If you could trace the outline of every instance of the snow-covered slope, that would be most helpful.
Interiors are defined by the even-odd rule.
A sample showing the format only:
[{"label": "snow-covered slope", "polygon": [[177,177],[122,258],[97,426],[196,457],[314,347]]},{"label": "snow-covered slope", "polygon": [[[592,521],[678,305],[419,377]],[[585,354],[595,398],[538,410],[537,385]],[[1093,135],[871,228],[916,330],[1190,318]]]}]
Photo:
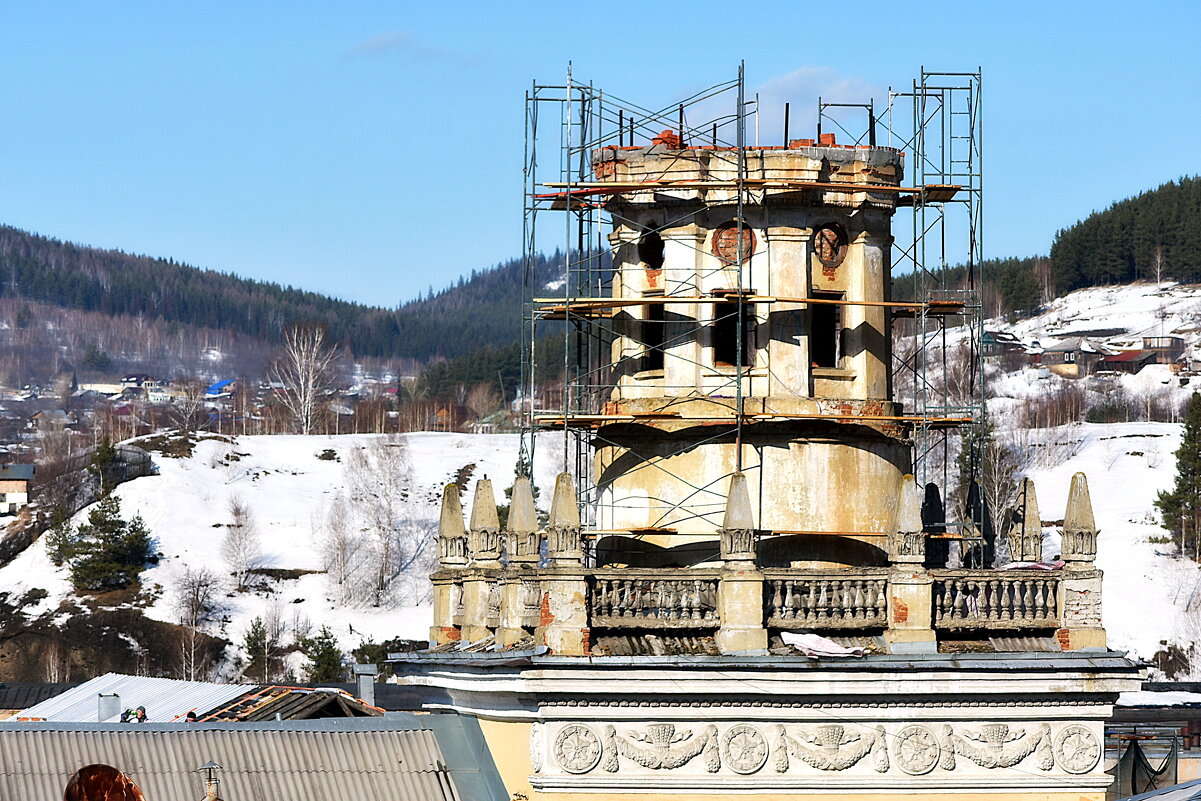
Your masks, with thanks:
[{"label": "snow-covered slope", "polygon": [[[144,586],[161,585],[162,594],[146,613],[155,619],[177,623],[177,596],[180,575],[187,567],[207,566],[224,576],[229,572],[220,548],[230,519],[229,500],[239,498],[248,508],[262,542],[261,567],[300,571],[322,571],[322,531],[331,503],[348,490],[348,464],[352,450],[372,447],[379,435],[337,436],[246,436],[231,442],[215,439],[200,441],[190,458],[155,457],[159,474],[137,479],[117,487],[124,517],[140,514],[159,544],[163,559],[143,574]],[[291,579],[264,581],[257,592],[223,594],[224,622],[213,627],[213,631],[239,644],[250,621],[273,611],[288,625],[306,620],[314,630],[328,624],[345,650],[356,647],[369,637],[377,642],[396,637],[425,639],[431,619],[429,606],[409,603],[383,610],[366,604],[340,605],[324,573],[314,572]],[[407,456],[410,513],[434,530],[438,512],[436,499],[442,487],[467,465],[475,465],[470,480],[492,477],[499,502],[504,502],[502,491],[512,483],[519,444],[517,435],[472,435],[420,433],[399,437]],[[71,592],[66,569],[52,566],[41,540],[0,571],[0,587],[10,592],[42,587],[50,592],[41,608],[52,609]],[[553,483],[554,459],[546,458],[546,470],[535,477],[549,499]],[[329,448],[338,458],[317,458]],[[76,516],[75,523],[86,521],[86,509]]]},{"label": "snow-covered slope", "polygon": [[[1068,457],[1054,466],[1035,466],[1027,473],[1036,483],[1041,514],[1045,521],[1063,518],[1071,476],[1078,471],[1087,475],[1099,533],[1096,563],[1104,572],[1103,619],[1111,646],[1147,659],[1162,648],[1161,642],[1193,643],[1201,634],[1197,622],[1201,617],[1201,571],[1194,561],[1176,558],[1153,504],[1158,492],[1171,487],[1175,474],[1174,451],[1180,447],[1182,425],[1169,423],[1082,424],[1041,431],[1038,438],[1062,445],[1059,458]],[[1043,556],[1053,558],[1059,543],[1052,541]]]},{"label": "snow-covered slope", "polygon": [[1130,285],[1099,287],[1080,290],[1054,300],[1039,314],[1019,321],[1011,327],[997,321],[989,321],[989,326],[1011,331],[1027,343],[1035,339],[1045,346],[1052,340],[1075,336],[1087,336],[1118,350],[1141,348],[1143,336],[1179,336],[1195,343],[1201,330],[1201,287],[1167,283],[1161,284],[1139,283]]}]

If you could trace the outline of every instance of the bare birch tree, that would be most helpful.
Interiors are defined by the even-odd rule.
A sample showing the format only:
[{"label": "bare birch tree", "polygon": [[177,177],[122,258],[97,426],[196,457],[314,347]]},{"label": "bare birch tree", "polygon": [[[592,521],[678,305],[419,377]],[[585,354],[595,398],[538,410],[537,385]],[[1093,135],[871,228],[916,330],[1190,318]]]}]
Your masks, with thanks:
[{"label": "bare birch tree", "polygon": [[194,376],[181,375],[175,378],[172,383],[175,390],[172,394],[172,415],[180,429],[186,432],[191,432],[199,426],[207,389],[203,381]]},{"label": "bare birch tree", "polygon": [[346,467],[349,500],[355,515],[355,526],[366,534],[371,573],[364,577],[373,606],[386,606],[419,600],[424,594],[426,569],[431,556],[436,523],[427,506],[411,496],[411,465],[400,437],[380,437],[367,447],[352,452]]},{"label": "bare birch tree", "polygon": [[187,567],[180,576],[175,603],[175,610],[183,630],[180,643],[180,678],[194,681],[203,677],[207,660],[202,629],[220,613],[219,592],[220,580],[216,573],[205,567]]},{"label": "bare birch tree", "polygon": [[229,500],[229,512],[232,520],[227,526],[227,532],[223,541],[221,551],[228,567],[234,578],[236,590],[242,590],[246,587],[249,573],[260,564],[262,554],[260,538],[249,506],[241,499],[235,496]]},{"label": "bare birch tree", "polygon": [[365,601],[363,574],[368,570],[367,550],[363,535],[354,523],[345,498],[339,496],[333,503],[323,521],[319,522],[324,528],[319,539],[329,588],[339,603],[345,607]]},{"label": "bare birch tree", "polygon": [[272,381],[281,385],[284,391],[280,399],[295,421],[301,433],[307,435],[313,432],[317,422],[321,398],[326,389],[330,386],[332,369],[337,354],[336,348],[327,344],[325,330],[318,326],[306,326],[298,325],[289,329],[285,335],[283,355],[277,360],[270,372]]}]

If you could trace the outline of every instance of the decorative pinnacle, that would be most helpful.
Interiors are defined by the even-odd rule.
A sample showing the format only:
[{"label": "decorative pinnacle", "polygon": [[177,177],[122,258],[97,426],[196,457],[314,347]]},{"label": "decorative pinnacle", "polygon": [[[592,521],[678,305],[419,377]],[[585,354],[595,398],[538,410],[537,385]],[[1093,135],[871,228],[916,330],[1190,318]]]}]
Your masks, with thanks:
[{"label": "decorative pinnacle", "polygon": [[525,476],[519,476],[514,484],[508,521],[508,530],[514,533],[529,534],[537,531],[537,520],[535,504],[530,479]]},{"label": "decorative pinnacle", "polygon": [[569,473],[564,472],[557,475],[549,520],[549,526],[563,529],[579,529],[581,524],[574,483]]},{"label": "decorative pinnacle", "polygon": [[1041,540],[1042,526],[1034,482],[1029,478],[1023,478],[1019,490],[1019,501],[1018,510],[1019,520],[1015,521],[1024,535],[1030,536],[1037,535]]},{"label": "decorative pinnacle", "polygon": [[726,530],[748,530],[754,528],[752,509],[745,475],[739,471],[732,475],[722,528]]},{"label": "decorative pinnacle", "polygon": [[470,527],[473,531],[484,530],[498,530],[500,526],[497,507],[491,481],[486,478],[477,481],[472,507],[470,521]]},{"label": "decorative pinnacle", "polygon": [[897,506],[896,520],[893,529],[898,532],[913,533],[924,531],[922,509],[925,498],[925,493],[911,473],[902,477]]},{"label": "decorative pinnacle", "polygon": [[465,537],[466,533],[460,495],[460,487],[454,482],[446,484],[443,491],[439,524],[439,536],[446,539]]},{"label": "decorative pinnacle", "polygon": [[1090,531],[1095,531],[1096,527],[1086,475],[1081,472],[1076,472],[1072,477],[1063,526],[1065,530]]}]

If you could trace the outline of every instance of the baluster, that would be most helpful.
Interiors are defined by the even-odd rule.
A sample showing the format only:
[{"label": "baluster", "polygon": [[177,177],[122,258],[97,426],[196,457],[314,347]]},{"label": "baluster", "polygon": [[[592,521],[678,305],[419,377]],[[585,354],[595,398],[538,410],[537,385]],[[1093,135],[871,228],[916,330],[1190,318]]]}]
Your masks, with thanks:
[{"label": "baluster", "polygon": [[987,620],[998,620],[1000,615],[999,602],[1000,583],[995,579],[990,579],[985,580],[981,601],[981,617]]},{"label": "baluster", "polygon": [[875,618],[882,621],[887,619],[887,587],[885,579],[876,581]]},{"label": "baluster", "polygon": [[1045,592],[1045,582],[1041,580],[1035,580],[1034,585],[1034,602],[1033,617],[1036,619],[1043,619],[1046,617]]},{"label": "baluster", "polygon": [[817,620],[824,621],[829,617],[830,597],[830,582],[826,580],[819,580],[819,595],[815,610],[816,614]]},{"label": "baluster", "polygon": [[864,581],[861,579],[855,581],[853,603],[852,617],[856,620],[863,620],[865,616],[864,604],[865,600],[864,591]]},{"label": "baluster", "polygon": [[864,619],[869,621],[875,619],[877,589],[875,580],[867,580],[865,583],[863,605],[863,609]]},{"label": "baluster", "polygon": [[1022,581],[1023,589],[1023,620],[1030,620],[1035,616],[1033,590],[1033,581],[1027,580]]},{"label": "baluster", "polygon": [[793,580],[789,579],[784,581],[783,615],[788,619],[792,619],[796,617],[796,606],[794,597],[795,583]]},{"label": "baluster", "polygon": [[1002,579],[1000,582],[1000,598],[999,603],[1000,609],[999,620],[1013,620],[1012,593],[1012,582],[1007,579]]},{"label": "baluster", "polygon": [[933,589],[935,602],[935,624],[942,621],[946,618],[947,604],[947,590],[945,580],[935,580]]},{"label": "baluster", "polygon": [[955,597],[954,602],[955,616],[960,619],[966,619],[968,616],[968,584],[962,580],[956,579],[954,582]]},{"label": "baluster", "polygon": [[779,580],[772,580],[773,592],[770,604],[771,607],[769,616],[783,617],[782,602],[782,586],[783,582]]}]

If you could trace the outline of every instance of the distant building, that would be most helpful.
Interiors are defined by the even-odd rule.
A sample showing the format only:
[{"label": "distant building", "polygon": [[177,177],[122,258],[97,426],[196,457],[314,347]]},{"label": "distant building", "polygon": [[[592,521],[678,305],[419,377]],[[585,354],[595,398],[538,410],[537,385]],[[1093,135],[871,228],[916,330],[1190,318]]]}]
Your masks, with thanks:
[{"label": "distant building", "polygon": [[518,418],[514,412],[503,409],[471,422],[468,427],[472,434],[486,434],[507,433],[519,430]]},{"label": "distant building", "polygon": [[1162,336],[1158,337],[1143,337],[1143,350],[1153,352],[1156,356],[1155,363],[1164,364],[1170,364],[1175,362],[1183,356],[1185,349],[1185,343],[1183,338],[1175,336]]},{"label": "distant building", "polygon": [[1098,362],[1096,369],[1100,371],[1109,371],[1136,374],[1146,365],[1157,363],[1158,355],[1155,351],[1139,350],[1129,350],[1116,354],[1107,356]]},{"label": "distant building", "polygon": [[0,465],[0,515],[10,515],[15,514],[29,502],[29,485],[34,475],[35,466],[27,464]]},{"label": "distant building", "polygon": [[165,382],[159,380],[145,373],[133,373],[122,377],[122,388],[156,388],[164,386]]},{"label": "distant building", "polygon": [[31,427],[40,432],[60,430],[77,422],[75,415],[67,411],[59,409],[49,409],[36,412],[30,418]]},{"label": "distant building", "polygon": [[118,722],[124,710],[143,706],[153,722],[183,721],[190,712],[198,722],[280,720],[377,716],[383,714],[381,710],[340,689],[246,684],[218,684],[109,673],[86,682],[16,713],[14,719],[19,722],[84,723]]},{"label": "distant building", "polygon": [[440,432],[459,432],[470,414],[468,409],[464,406],[452,404],[446,404],[438,407],[432,414],[429,422],[432,430]]},{"label": "distant building", "polygon": [[1011,333],[999,331],[985,331],[981,339],[981,354],[987,360],[995,360],[1008,353],[1021,353],[1026,350],[1018,337]]},{"label": "distant building", "polygon": [[206,398],[220,398],[229,397],[236,388],[236,382],[232,379],[224,379],[211,384],[206,390]]},{"label": "distant building", "polygon": [[1076,336],[1066,338],[1042,349],[1041,364],[1049,368],[1051,372],[1068,377],[1081,377],[1089,375],[1096,369],[1096,365],[1110,353],[1087,338]]}]

